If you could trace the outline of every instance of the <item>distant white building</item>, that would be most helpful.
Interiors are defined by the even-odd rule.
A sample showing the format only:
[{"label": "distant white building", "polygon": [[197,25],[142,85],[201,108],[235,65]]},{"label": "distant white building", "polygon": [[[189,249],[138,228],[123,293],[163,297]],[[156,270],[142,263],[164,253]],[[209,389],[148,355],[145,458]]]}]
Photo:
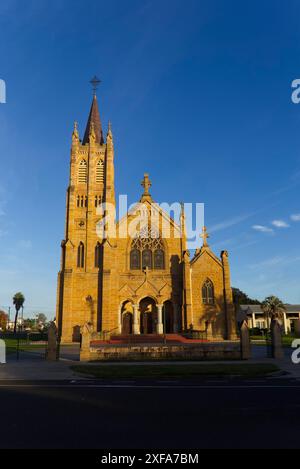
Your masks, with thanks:
[{"label": "distant white building", "polygon": [[[10,331],[14,329],[14,319],[7,322],[7,330],[9,330]],[[23,326],[23,320],[22,318],[18,318],[17,323],[17,330],[21,329]]]},{"label": "distant white building", "polygon": [[[238,322],[240,322],[247,318],[249,327],[263,329],[267,328],[267,321],[264,313],[262,309],[261,305],[240,305],[240,310],[237,318]],[[285,305],[286,311],[283,312],[282,324],[285,334],[295,331],[295,322],[300,320],[300,305]]]}]

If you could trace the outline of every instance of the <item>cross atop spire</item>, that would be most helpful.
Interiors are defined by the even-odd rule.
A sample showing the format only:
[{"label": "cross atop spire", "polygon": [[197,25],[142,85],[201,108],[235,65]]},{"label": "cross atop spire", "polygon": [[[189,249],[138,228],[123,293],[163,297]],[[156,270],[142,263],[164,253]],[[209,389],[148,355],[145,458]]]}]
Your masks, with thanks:
[{"label": "cross atop spire", "polygon": [[142,179],[141,185],[144,189],[144,196],[149,196],[149,190],[152,185],[152,184],[149,178],[149,174],[145,173],[144,176],[143,181]]},{"label": "cross atop spire", "polygon": [[200,236],[203,240],[203,246],[201,247],[208,247],[207,239],[209,238],[209,234],[207,232],[207,228],[204,226],[203,225],[202,234]]},{"label": "cross atop spire", "polygon": [[92,85],[94,97],[96,94],[96,92],[100,83],[101,83],[101,80],[95,75],[90,81],[91,86]]}]

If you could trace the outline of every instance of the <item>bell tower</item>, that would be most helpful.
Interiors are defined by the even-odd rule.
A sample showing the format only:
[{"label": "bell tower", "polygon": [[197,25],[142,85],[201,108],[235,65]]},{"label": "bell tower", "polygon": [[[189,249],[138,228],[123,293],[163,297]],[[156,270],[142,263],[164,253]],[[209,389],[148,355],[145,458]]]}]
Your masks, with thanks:
[{"label": "bell tower", "polygon": [[110,123],[108,130],[106,142],[104,140],[96,92],[96,88],[100,81],[95,77],[92,81],[94,92],[86,128],[81,142],[77,122],[75,122],[72,137],[69,185],[67,190],[66,209],[65,237],[61,244],[62,251],[60,271],[58,275],[57,300],[57,324],[62,341],[69,342],[79,339],[80,326],[87,322],[93,323],[94,330],[101,329],[102,294],[103,250],[102,241],[97,235],[96,227],[99,220],[98,208],[102,202],[112,202],[115,206],[114,173],[114,155],[113,138]]}]

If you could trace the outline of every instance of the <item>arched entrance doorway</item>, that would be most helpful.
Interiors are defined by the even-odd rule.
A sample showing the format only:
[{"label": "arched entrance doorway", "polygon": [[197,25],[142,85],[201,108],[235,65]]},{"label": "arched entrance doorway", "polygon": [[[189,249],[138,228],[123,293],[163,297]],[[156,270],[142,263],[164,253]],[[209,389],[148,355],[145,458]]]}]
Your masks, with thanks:
[{"label": "arched entrance doorway", "polygon": [[155,301],[152,298],[148,297],[140,300],[140,330],[141,334],[150,334],[155,333],[157,318],[157,310]]},{"label": "arched entrance doorway", "polygon": [[164,333],[168,334],[173,332],[173,305],[171,301],[169,300],[163,303],[163,321]]},{"label": "arched entrance doorway", "polygon": [[130,301],[127,301],[123,303],[121,310],[121,318],[122,330],[122,334],[127,335],[132,334],[133,324],[133,309],[132,305]]}]

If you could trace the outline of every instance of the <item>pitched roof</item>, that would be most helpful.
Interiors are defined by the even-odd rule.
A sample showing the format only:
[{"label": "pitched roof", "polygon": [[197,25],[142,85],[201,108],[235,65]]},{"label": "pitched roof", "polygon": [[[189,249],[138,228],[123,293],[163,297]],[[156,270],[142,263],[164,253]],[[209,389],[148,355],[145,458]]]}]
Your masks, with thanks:
[{"label": "pitched roof", "polygon": [[[240,310],[245,311],[251,310],[250,311],[250,312],[257,313],[263,313],[261,305],[240,305]],[[286,312],[300,312],[300,305],[295,305],[285,304]]]},{"label": "pitched roof", "polygon": [[96,143],[101,144],[105,143],[104,142],[102,128],[99,111],[97,98],[96,95],[94,95],[91,107],[87,124],[83,140],[83,142],[81,143],[85,144],[89,142],[89,136],[92,124],[94,125],[94,129],[96,137]]}]

